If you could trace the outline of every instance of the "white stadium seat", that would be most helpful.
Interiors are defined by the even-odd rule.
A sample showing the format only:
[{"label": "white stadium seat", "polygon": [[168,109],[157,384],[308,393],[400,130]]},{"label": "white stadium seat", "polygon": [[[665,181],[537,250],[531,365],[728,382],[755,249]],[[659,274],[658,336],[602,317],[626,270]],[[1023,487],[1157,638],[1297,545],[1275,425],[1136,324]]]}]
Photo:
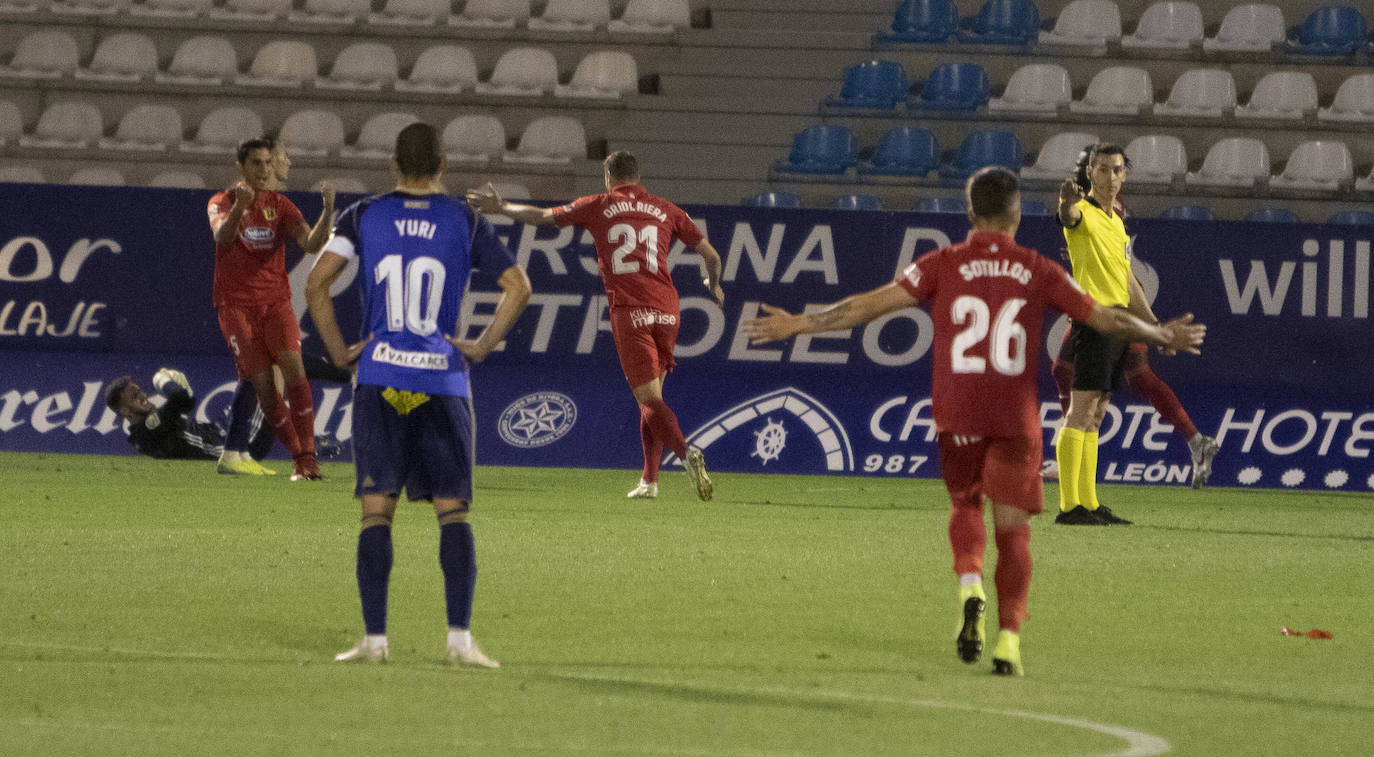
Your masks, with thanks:
[{"label": "white stadium seat", "polygon": [[428,26],[446,22],[450,15],[450,0],[388,0],[382,11],[369,14],[368,19],[369,24],[405,26]]},{"label": "white stadium seat", "polygon": [[1153,85],[1149,74],[1145,69],[1127,66],[1112,66],[1099,71],[1090,82],[1082,100],[1071,102],[1069,106],[1071,112],[1083,114],[1136,115],[1151,108],[1153,104]]},{"label": "white stadium seat", "polygon": [[395,90],[409,92],[432,92],[455,93],[474,88],[478,80],[475,59],[469,49],[456,45],[437,45],[425,49],[417,59],[406,79],[396,81]]},{"label": "white stadium seat", "polygon": [[1352,154],[1344,142],[1338,141],[1317,140],[1300,143],[1290,155],[1281,174],[1270,179],[1270,190],[1336,193],[1352,183],[1354,178],[1354,166]]},{"label": "white stadium seat", "polygon": [[1236,83],[1230,71],[1225,69],[1190,69],[1183,72],[1174,84],[1166,101],[1154,107],[1155,116],[1173,116],[1218,118],[1231,113],[1237,105]]},{"label": "white stadium seat", "polygon": [[1268,181],[1270,170],[1270,160],[1267,148],[1260,140],[1252,138],[1226,138],[1219,141],[1208,150],[1200,170],[1186,174],[1186,182],[1188,186],[1237,188],[1242,189],[1253,188]]},{"label": "white stadium seat", "polygon": [[1316,114],[1318,107],[1318,94],[1316,81],[1311,73],[1297,71],[1280,71],[1267,73],[1259,80],[1246,105],[1236,109],[1235,116],[1242,118],[1258,118],[1299,120]]},{"label": "white stadium seat", "polygon": [[325,89],[379,90],[394,84],[398,78],[398,66],[396,53],[390,45],[374,42],[356,42],[343,49],[334,60],[329,77],[316,78],[316,86]]},{"label": "white stadium seat", "polygon": [[489,81],[476,84],[476,93],[521,96],[536,96],[552,93],[558,83],[557,63],[552,53],[544,49],[521,47],[508,50],[499,57]]},{"label": "white stadium seat", "polygon": [[103,134],[103,121],[100,111],[94,104],[86,102],[69,101],[52,104],[42,112],[31,136],[21,136],[20,141],[21,146],[52,148],[84,148],[93,146]]},{"label": "white stadium seat", "polygon": [[197,172],[185,170],[168,170],[159,173],[150,179],[147,186],[163,188],[205,189],[207,185],[203,177]]},{"label": "white stadium seat", "polygon": [[116,82],[136,82],[152,76],[158,69],[157,47],[149,36],[139,33],[119,33],[101,39],[88,66],[75,72],[76,79]]},{"label": "white stadium seat", "polygon": [[142,104],[133,107],[121,118],[113,137],[99,139],[100,148],[115,150],[132,150],[165,151],[179,146],[183,136],[183,127],[181,114],[176,108],[165,105]]},{"label": "white stadium seat", "polygon": [[1318,120],[1326,122],[1347,122],[1374,123],[1374,73],[1354,74],[1344,80],[1338,89],[1329,108],[1323,108],[1318,111]]},{"label": "white stadium seat", "polygon": [[1081,132],[1064,132],[1052,136],[1041,146],[1034,164],[1021,170],[1021,178],[1028,180],[1035,180],[1059,183],[1071,176],[1076,168],[1079,156],[1086,147],[1097,143],[1101,140],[1097,134]]},{"label": "white stadium seat", "polygon": [[518,24],[527,23],[530,18],[531,0],[467,0],[462,13],[458,15],[450,15],[448,24],[453,26],[473,28],[512,29]]},{"label": "white stadium seat", "polygon": [[77,170],[69,177],[66,183],[70,185],[91,186],[125,186],[127,182],[122,172],[118,169],[106,167],[90,167]]},{"label": "white stadium seat", "polygon": [[1122,22],[1120,10],[1114,0],[1073,0],[1059,12],[1052,31],[1041,31],[1038,38],[1039,44],[1087,49],[1097,54],[1106,53],[1107,44],[1119,41],[1122,36]]},{"label": "white stadium seat", "polygon": [[522,183],[505,181],[493,181],[492,185],[503,199],[522,200],[534,199],[534,195],[528,187]]},{"label": "white stadium seat", "polygon": [[190,18],[207,14],[212,6],[214,0],[145,0],[130,5],[130,10],[133,15],[160,18]]},{"label": "white stadium seat", "polygon": [[989,112],[1006,113],[1047,114],[1054,113],[1069,104],[1072,98],[1072,86],[1068,71],[1061,65],[1050,63],[1035,63],[1021,66],[1013,72],[1001,96],[988,100]]},{"label": "white stadium seat", "polygon": [[451,162],[472,162],[483,163],[503,155],[506,149],[506,134],[502,122],[494,116],[487,114],[470,114],[456,117],[447,124],[442,133],[442,145]]},{"label": "white stadium seat", "polygon": [[59,30],[39,30],[30,33],[20,39],[16,46],[14,54],[7,66],[0,68],[0,76],[35,79],[59,78],[65,75],[73,75],[78,67],[78,47],[75,39],[68,32]]},{"label": "white stadium seat", "polygon": [[1134,33],[1122,38],[1121,45],[1124,50],[1152,49],[1175,50],[1185,50],[1202,42],[1204,34],[1204,28],[1201,11],[1197,4],[1192,2],[1157,2],[1146,8],[1139,21]]},{"label": "white stadium seat", "polygon": [[690,8],[686,0],[629,0],[620,18],[612,20],[608,23],[608,30],[613,33],[654,34],[671,33],[678,29],[685,29],[691,26]]},{"label": "white stadium seat", "polygon": [[366,194],[370,191],[367,184],[358,178],[352,177],[341,177],[333,180],[335,191],[341,194]]},{"label": "white stadium seat", "polygon": [[370,11],[371,5],[370,0],[305,0],[302,10],[288,12],[288,20],[294,22],[347,25],[355,23],[358,19],[366,18]]},{"label": "white stadium seat", "polygon": [[545,116],[533,120],[525,129],[515,150],[504,155],[503,160],[513,163],[542,164],[566,164],[586,158],[586,134],[582,123],[575,118],[564,116]]},{"label": "white stadium seat", "polygon": [[33,166],[0,166],[0,183],[32,183],[37,184],[46,183],[46,179],[41,169]]},{"label": "white stadium seat", "polygon": [[177,49],[166,70],[155,74],[154,80],[160,83],[205,85],[212,86],[231,81],[238,75],[238,58],[233,46],[226,38],[214,36],[197,36],[186,39]]},{"label": "white stadium seat", "polygon": [[[354,144],[343,147],[340,152],[342,158],[385,159],[390,158],[394,152],[396,136],[405,127],[423,120],[414,114],[399,112],[387,112],[370,117],[362,126]],[[294,145],[294,140],[287,143]]]},{"label": "white stadium seat", "polygon": [[1188,168],[1188,157],[1184,144],[1180,138],[1170,135],[1145,135],[1134,138],[1126,147],[1126,154],[1131,163],[1129,181],[1134,184],[1149,184],[1166,185],[1184,177]]},{"label": "white stadium seat", "polygon": [[275,40],[267,43],[259,50],[253,60],[248,73],[237,77],[235,82],[242,85],[284,87],[301,87],[304,83],[314,81],[318,73],[315,50],[309,43],[289,40]]},{"label": "white stadium seat", "polygon": [[631,54],[618,51],[601,51],[588,54],[578,64],[568,85],[556,85],[554,94],[561,97],[583,97],[613,99],[638,93],[638,71],[636,62]]},{"label": "white stadium seat", "polygon": [[532,31],[582,32],[588,32],[607,27],[610,20],[610,6],[608,0],[549,0],[541,16],[529,19],[527,26]]},{"label": "white stadium seat", "polygon": [[291,0],[226,0],[224,7],[212,7],[209,12],[209,18],[217,20],[246,21],[265,21],[272,20],[285,16],[291,6]]},{"label": "white stadium seat", "polygon": [[319,157],[339,152],[344,145],[344,126],[341,118],[336,112],[330,111],[307,109],[292,114],[284,121],[279,133],[280,138],[291,146],[291,154],[312,157]]},{"label": "white stadium seat", "polygon": [[244,140],[260,136],[264,131],[263,121],[255,111],[239,106],[227,106],[213,110],[202,119],[193,140],[189,142],[183,142],[179,149],[184,152],[215,154],[232,153],[238,144]]},{"label": "white stadium seat", "polygon": [[1247,4],[1233,7],[1225,14],[1215,37],[1204,39],[1203,50],[1209,52],[1246,52],[1267,53],[1284,42],[1287,30],[1282,10],[1278,6],[1267,4]]}]

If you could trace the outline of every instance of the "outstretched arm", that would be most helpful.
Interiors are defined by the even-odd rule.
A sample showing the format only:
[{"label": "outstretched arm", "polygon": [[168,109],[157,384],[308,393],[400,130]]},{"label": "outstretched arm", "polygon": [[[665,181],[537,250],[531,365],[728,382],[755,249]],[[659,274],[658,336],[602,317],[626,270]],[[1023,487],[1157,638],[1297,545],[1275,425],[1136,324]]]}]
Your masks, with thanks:
[{"label": "outstretched arm", "polygon": [[1205,324],[1194,324],[1191,313],[1161,324],[1154,324],[1144,321],[1125,310],[1095,305],[1086,323],[1095,330],[1131,341],[1146,341],[1161,345],[1172,351],[1184,351],[1194,354],[1200,354],[1199,348],[1205,338],[1206,328]]},{"label": "outstretched arm", "polygon": [[555,222],[553,214],[549,209],[509,202],[503,199],[492,184],[488,183],[484,189],[469,189],[466,194],[467,202],[484,214],[501,214],[528,225],[550,224]]},{"label": "outstretched arm", "polygon": [[804,314],[792,314],[780,308],[764,304],[761,308],[769,315],[745,323],[742,327],[753,345],[789,338],[800,333],[815,333],[848,328],[871,320],[877,317],[916,304],[916,299],[896,282],[891,282],[879,288],[845,298],[816,312]]},{"label": "outstretched arm", "polygon": [[529,279],[523,270],[517,266],[509,266],[499,277],[498,284],[502,290],[502,295],[496,306],[492,321],[476,340],[460,340],[455,337],[446,336],[447,340],[455,347],[472,363],[479,362],[498,346],[526,306],[531,294],[531,287]]}]

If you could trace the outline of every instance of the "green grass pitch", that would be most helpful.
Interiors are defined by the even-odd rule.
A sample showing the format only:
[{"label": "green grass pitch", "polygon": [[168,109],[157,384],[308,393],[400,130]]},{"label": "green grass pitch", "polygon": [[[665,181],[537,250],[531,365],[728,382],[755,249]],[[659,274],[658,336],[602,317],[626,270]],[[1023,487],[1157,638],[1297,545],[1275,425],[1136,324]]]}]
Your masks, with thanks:
[{"label": "green grass pitch", "polygon": [[[953,639],[958,609],[946,535],[947,501],[939,481],[718,474],[715,502],[696,502],[681,472],[666,473],[657,501],[627,501],[635,471],[482,468],[473,517],[480,567],[473,631],[486,652],[503,663],[498,671],[447,668],[435,521],[428,504],[404,503],[396,520],[388,666],[347,666],[330,660],[362,634],[353,570],[357,516],[350,465],[328,464],[321,484],[272,479],[217,477],[212,464],[113,457],[2,453],[0,551],[0,755],[375,755],[1148,755],[1365,755],[1374,753],[1374,497],[1319,493],[1105,486],[1103,499],[1138,525],[1113,528],[1057,528],[1045,515],[1032,521],[1034,577],[1022,645],[1028,676],[1013,681],[956,660]],[[1330,641],[1283,637],[1284,627],[1331,630]]]}]

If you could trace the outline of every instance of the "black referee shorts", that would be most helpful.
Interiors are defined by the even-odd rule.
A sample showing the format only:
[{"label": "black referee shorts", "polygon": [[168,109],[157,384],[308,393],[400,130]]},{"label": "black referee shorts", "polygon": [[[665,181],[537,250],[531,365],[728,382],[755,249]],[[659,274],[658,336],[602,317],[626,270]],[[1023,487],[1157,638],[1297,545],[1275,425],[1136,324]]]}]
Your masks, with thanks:
[{"label": "black referee shorts", "polygon": [[1071,327],[1068,339],[1064,346],[1072,354],[1075,371],[1072,389],[1076,391],[1091,391],[1110,392],[1122,388],[1127,349],[1130,343],[1125,340],[1101,333],[1082,323],[1074,321]]}]

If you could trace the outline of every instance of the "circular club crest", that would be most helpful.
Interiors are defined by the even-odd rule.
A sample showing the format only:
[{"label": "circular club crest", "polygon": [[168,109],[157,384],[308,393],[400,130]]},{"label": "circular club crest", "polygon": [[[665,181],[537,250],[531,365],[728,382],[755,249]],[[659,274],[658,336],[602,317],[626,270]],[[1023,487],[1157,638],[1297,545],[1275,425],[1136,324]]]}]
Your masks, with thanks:
[{"label": "circular club crest", "polygon": [[498,422],[498,431],[502,439],[509,445],[522,448],[533,448],[553,443],[568,433],[576,423],[577,407],[571,398],[561,393],[549,391],[529,394],[513,402],[504,409]]}]

